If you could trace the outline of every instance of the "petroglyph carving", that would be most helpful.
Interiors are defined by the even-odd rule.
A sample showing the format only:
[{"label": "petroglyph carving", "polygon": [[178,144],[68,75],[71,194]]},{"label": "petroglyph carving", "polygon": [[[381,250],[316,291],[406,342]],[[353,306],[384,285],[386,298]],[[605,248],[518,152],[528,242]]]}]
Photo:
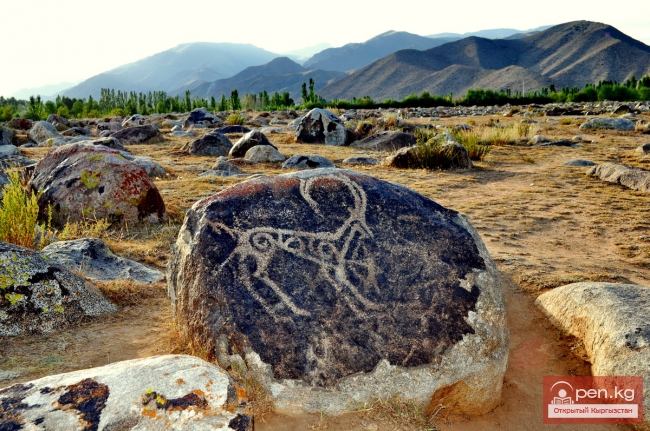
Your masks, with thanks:
[{"label": "petroglyph carving", "polygon": [[[319,211],[319,204],[312,198],[312,189],[316,183],[332,181],[341,183],[348,189],[353,199],[353,206],[348,208],[349,216],[337,230],[328,232],[307,232],[298,230],[280,229],[262,226],[243,231],[230,228],[220,223],[210,223],[213,229],[226,231],[237,240],[237,246],[221,267],[233,262],[236,256],[239,262],[235,266],[247,290],[272,317],[277,317],[273,306],[256,291],[253,280],[260,281],[270,288],[283,304],[296,315],[310,317],[311,313],[299,307],[293,299],[275,281],[270,278],[268,268],[273,263],[276,252],[283,251],[316,264],[320,275],[334,288],[337,295],[356,313],[364,316],[365,310],[378,308],[377,304],[366,298],[350,280],[349,273],[359,275],[362,270],[364,282],[378,293],[374,263],[363,254],[363,241],[374,236],[366,221],[367,199],[365,192],[361,186],[342,175],[326,176],[300,180],[300,195],[317,215],[326,216]],[[248,262],[252,257],[255,263],[253,272]]]}]

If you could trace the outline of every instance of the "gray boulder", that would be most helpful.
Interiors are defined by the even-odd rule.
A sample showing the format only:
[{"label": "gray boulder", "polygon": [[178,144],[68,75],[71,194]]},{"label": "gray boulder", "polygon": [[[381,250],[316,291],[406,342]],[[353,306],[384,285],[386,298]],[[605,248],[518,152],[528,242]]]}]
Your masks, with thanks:
[{"label": "gray boulder", "polygon": [[340,146],[350,143],[348,139],[348,133],[341,120],[331,112],[323,109],[315,108],[310,111],[300,120],[295,133],[297,142],[308,144],[322,144]]},{"label": "gray boulder", "polygon": [[647,143],[636,148],[635,152],[643,154],[647,154],[650,153],[650,143]]},{"label": "gray boulder", "polygon": [[224,431],[253,431],[253,424],[251,407],[248,402],[246,392],[235,379],[219,367],[192,356],[182,355],[166,355],[113,363],[109,365],[45,377],[37,380],[0,389],[0,430],[28,430],[153,431],[176,430],[201,431],[207,430]]},{"label": "gray boulder", "polygon": [[287,158],[276,149],[268,145],[258,145],[249,149],[245,154],[244,158],[251,161],[259,163],[274,162],[284,162]]},{"label": "gray boulder", "polygon": [[3,145],[10,145],[14,143],[15,141],[15,132],[14,130],[4,126],[0,125],[0,146]]},{"label": "gray boulder", "polygon": [[152,144],[164,141],[161,133],[155,126],[149,125],[145,125],[141,126],[126,128],[111,135],[110,136],[115,138],[124,144],[130,145],[135,144]]},{"label": "gray boulder", "polygon": [[83,127],[79,127],[75,126],[76,127],[66,128],[63,132],[62,130],[61,135],[67,137],[86,136],[90,136],[91,132]]},{"label": "gray boulder", "polygon": [[333,168],[335,167],[334,163],[325,157],[315,154],[299,154],[291,157],[285,161],[282,165],[282,169],[306,169],[329,168]]},{"label": "gray boulder", "polygon": [[215,357],[241,355],[251,373],[261,383],[280,410],[346,413],[351,402],[363,404],[378,396],[389,397],[399,395],[414,403],[437,403],[448,394],[456,399],[455,412],[477,416],[498,406],[508,354],[508,333],[503,296],[496,267],[477,233],[463,217],[402,186],[350,171],[331,169],[316,169],[275,176],[263,176],[247,180],[195,204],[188,212],[169,263],[169,291],[179,328],[196,344]]},{"label": "gray boulder", "polygon": [[0,336],[12,336],[33,333],[49,333],[94,316],[115,311],[116,307],[105,298],[97,288],[61,266],[47,260],[38,252],[11,244],[0,242],[0,267],[3,271],[0,275],[0,285],[4,299],[0,303]]},{"label": "gray boulder", "polygon": [[136,156],[131,158],[136,164],[144,169],[150,178],[164,178],[167,174],[167,173],[164,167],[147,156]]},{"label": "gray boulder", "polygon": [[602,129],[622,131],[631,131],[635,129],[635,123],[631,120],[616,118],[600,118],[596,117],[591,119],[580,125],[580,130],[597,130]]},{"label": "gray boulder", "polygon": [[401,148],[413,146],[417,143],[413,135],[397,131],[385,131],[370,136],[362,140],[353,142],[350,146],[355,148],[372,150],[389,151],[396,151]]},{"label": "gray boulder", "polygon": [[14,167],[23,167],[35,164],[37,163],[37,161],[20,155],[12,155],[8,156],[0,156],[0,169],[4,169]]},{"label": "gray boulder", "polygon": [[119,131],[123,129],[123,128],[120,122],[115,121],[111,121],[105,122],[101,121],[103,122],[98,122],[96,125],[98,132],[102,132],[107,131],[111,133],[114,133]]},{"label": "gray boulder", "polygon": [[79,271],[86,277],[96,281],[129,280],[141,283],[150,283],[162,281],[165,277],[161,272],[149,268],[137,262],[117,256],[108,247],[103,240],[95,238],[85,238],[71,241],[59,241],[49,245],[41,250],[41,254],[47,258],[65,267],[71,271]]},{"label": "gray boulder", "polygon": [[13,156],[20,155],[20,151],[17,146],[11,145],[0,145],[0,157]]},{"label": "gray boulder", "polygon": [[182,127],[186,130],[193,127],[215,127],[220,125],[223,123],[221,119],[213,114],[208,112],[206,108],[202,107],[201,108],[197,108],[190,112],[189,116],[183,123]]},{"label": "gray boulder", "polygon": [[229,155],[232,157],[244,157],[247,151],[255,146],[266,145],[271,147],[277,150],[277,149],[266,137],[263,133],[257,130],[252,130],[239,139],[229,151]]},{"label": "gray boulder", "polygon": [[531,145],[544,143],[550,142],[550,141],[547,137],[540,135],[534,135],[529,141],[529,142]]},{"label": "gray boulder", "polygon": [[121,126],[123,128],[128,128],[135,127],[143,125],[145,125],[146,119],[143,115],[139,114],[135,114],[127,118],[122,121]]},{"label": "gray boulder", "polygon": [[104,137],[92,141],[92,145],[101,145],[108,148],[120,151],[128,152],[119,140],[114,137]]},{"label": "gray boulder", "polygon": [[[539,296],[535,302],[557,328],[581,340],[592,365],[591,370],[593,376],[643,376],[645,389],[650,386],[650,314],[650,288],[638,285],[589,282],[582,282],[559,287]],[[650,426],[650,391],[645,390],[643,400],[644,424],[641,428],[647,430]]]},{"label": "gray boulder", "polygon": [[219,157],[217,161],[210,171],[204,172],[198,176],[221,176],[225,177],[232,176],[238,176],[243,174],[243,171],[238,167],[230,162],[228,158],[223,156]]},{"label": "gray boulder", "polygon": [[412,167],[416,165],[418,160],[418,147],[416,146],[402,148],[392,155],[387,157],[384,162],[385,166],[396,168],[408,168]]},{"label": "gray boulder", "polygon": [[62,138],[62,135],[56,130],[52,124],[45,121],[37,121],[32,127],[29,133],[29,138],[33,141],[42,146],[46,144],[48,140],[52,139],[53,140],[57,139]]},{"label": "gray boulder", "polygon": [[596,166],[597,164],[591,161],[579,159],[574,159],[564,163],[563,166],[576,167],[583,167]]},{"label": "gray boulder", "polygon": [[212,131],[206,134],[202,137],[193,141],[182,147],[183,150],[187,150],[190,154],[200,156],[227,156],[232,148],[233,144],[228,137],[221,133],[216,131]]},{"label": "gray boulder", "polygon": [[15,119],[11,119],[7,124],[7,127],[18,130],[28,130],[32,128],[33,126],[33,121],[28,119],[20,118],[13,118]]},{"label": "gray boulder", "polygon": [[378,165],[380,162],[376,159],[368,157],[350,157],[343,160],[342,163],[348,165]]},{"label": "gray boulder", "polygon": [[631,189],[650,193],[650,171],[630,167],[623,165],[612,163],[605,163],[593,167],[587,171],[587,175],[594,176],[599,178],[604,181],[621,185]]}]

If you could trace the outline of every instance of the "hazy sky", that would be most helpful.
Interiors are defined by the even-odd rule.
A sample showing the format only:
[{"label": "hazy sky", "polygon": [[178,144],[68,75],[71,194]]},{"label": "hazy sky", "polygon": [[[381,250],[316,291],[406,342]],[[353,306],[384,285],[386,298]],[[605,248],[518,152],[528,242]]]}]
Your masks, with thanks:
[{"label": "hazy sky", "polygon": [[461,33],[493,28],[513,28],[522,30],[576,20],[598,21],[612,25],[628,35],[650,45],[650,3],[646,0],[622,3],[594,0],[547,0],[540,2],[513,0],[494,1],[436,0],[385,1],[355,0],[302,1],[292,0],[237,1],[201,0],[176,1],[124,0],[99,1],[95,0],[2,0],[2,22],[0,26],[0,39],[4,43],[0,52],[0,95],[8,95],[22,88],[30,88],[70,81],[79,81],[123,64],[135,61],[184,43],[197,41],[247,43],[278,53],[326,42],[338,46],[351,42],[361,42],[389,30],[406,31],[422,35],[445,32]]}]

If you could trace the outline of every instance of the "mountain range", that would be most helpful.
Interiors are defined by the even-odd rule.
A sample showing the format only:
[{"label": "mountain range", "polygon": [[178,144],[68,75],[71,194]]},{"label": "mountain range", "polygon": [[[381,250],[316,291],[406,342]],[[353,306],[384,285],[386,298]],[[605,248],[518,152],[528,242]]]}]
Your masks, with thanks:
[{"label": "mountain range", "polygon": [[650,72],[650,47],[624,34],[615,28],[606,24],[584,21],[576,21],[555,26],[520,39],[489,39],[472,36],[427,50],[401,50],[387,56],[323,88],[319,94],[328,99],[367,96],[380,100],[387,98],[401,99],[412,93],[420,94],[423,90],[433,94],[462,94],[472,88],[508,89],[517,90],[525,88],[530,91],[539,89],[552,83],[558,87],[575,86],[581,88],[586,84],[608,79],[622,82],[634,75],[640,77]]},{"label": "mountain range", "polygon": [[317,92],[327,99],[369,96],[378,100],[389,98],[400,99],[412,93],[450,94],[461,95],[471,88],[507,89],[532,91],[554,83],[558,89],[564,86],[582,86],[604,79],[623,81],[633,75],[640,77],[650,72],[650,47],[626,35],[610,25],[586,21],[576,21],[547,28],[543,27],[529,30],[501,29],[484,30],[471,34],[441,33],[426,37],[404,32],[388,31],[361,43],[351,43],[338,48],[327,48],[316,53],[301,65],[287,57],[306,56],[322,47],[314,46],[299,50],[286,57],[246,44],[220,43],[195,43],[183,44],[171,49],[97,75],[59,93],[71,97],[98,97],[101,88],[140,92],[157,90],[182,95],[189,89],[194,96],[219,98],[237,88],[239,93],[280,92],[288,91],[297,101],[302,83],[314,78]]}]

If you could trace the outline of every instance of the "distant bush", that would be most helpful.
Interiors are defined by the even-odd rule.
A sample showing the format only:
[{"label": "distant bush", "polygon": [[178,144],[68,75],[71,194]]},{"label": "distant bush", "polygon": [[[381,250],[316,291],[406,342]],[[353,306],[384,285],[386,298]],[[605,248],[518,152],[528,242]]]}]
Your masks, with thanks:
[{"label": "distant bush", "polygon": [[[3,198],[0,204],[0,241],[6,242],[29,248],[41,248],[48,244],[48,239],[52,236],[49,227],[51,219],[51,207],[48,213],[48,221],[38,224],[39,209],[38,198],[35,194],[27,192],[22,188],[17,171],[9,175],[10,183],[3,187]],[[36,240],[40,235],[40,241]]]},{"label": "distant bush", "polygon": [[247,117],[239,113],[233,113],[226,118],[225,122],[229,125],[243,125],[248,121]]}]

